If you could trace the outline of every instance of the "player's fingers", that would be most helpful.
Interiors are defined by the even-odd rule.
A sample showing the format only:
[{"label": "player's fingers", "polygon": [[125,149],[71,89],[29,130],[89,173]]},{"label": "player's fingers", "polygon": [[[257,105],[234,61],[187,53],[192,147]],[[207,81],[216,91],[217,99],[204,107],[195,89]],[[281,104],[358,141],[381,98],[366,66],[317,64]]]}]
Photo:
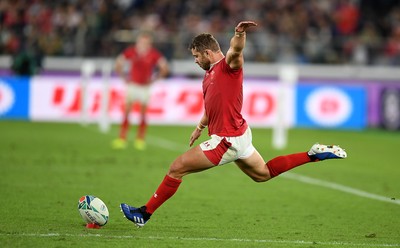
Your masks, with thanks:
[{"label": "player's fingers", "polygon": [[256,25],[257,25],[256,22],[252,21],[244,21],[243,24],[248,25],[253,25],[251,26]]},{"label": "player's fingers", "polygon": [[257,23],[256,23],[252,21],[242,21],[244,22],[240,22],[235,29],[235,31],[240,32],[246,31],[249,27],[257,26]]},{"label": "player's fingers", "polygon": [[189,146],[192,146],[195,141],[200,137],[200,134],[198,132],[194,131],[194,132],[191,136]]},{"label": "player's fingers", "polygon": [[191,147],[193,144],[195,140],[194,136],[193,135],[190,137],[189,146]]}]

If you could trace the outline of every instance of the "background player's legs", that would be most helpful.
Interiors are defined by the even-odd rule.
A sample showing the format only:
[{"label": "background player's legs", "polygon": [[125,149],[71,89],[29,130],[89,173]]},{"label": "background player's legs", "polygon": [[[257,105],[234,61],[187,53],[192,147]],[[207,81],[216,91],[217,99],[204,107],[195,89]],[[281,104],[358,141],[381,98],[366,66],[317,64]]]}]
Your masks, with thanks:
[{"label": "background player's legs", "polygon": [[145,86],[137,85],[134,88],[133,96],[134,96],[136,100],[140,102],[139,118],[138,123],[138,127],[136,137],[134,144],[134,147],[139,150],[144,150],[146,147],[145,139],[147,126],[147,108],[150,98],[151,95],[150,86],[146,85]]},{"label": "background player's legs", "polygon": [[129,115],[131,107],[131,103],[129,102],[128,102],[125,107],[124,111],[123,120],[120,127],[120,131],[119,138],[125,140],[127,139],[127,135],[129,128],[130,123],[129,122]]},{"label": "background player's legs", "polygon": [[144,150],[145,148],[145,137],[147,126],[147,122],[146,118],[147,114],[147,103],[141,103],[140,106],[140,112],[139,123],[136,137],[135,144],[135,148],[139,150]]},{"label": "background player's legs", "polygon": [[146,118],[147,114],[146,113],[147,109],[147,105],[145,104],[141,104],[140,113],[139,125],[137,135],[137,139],[139,139],[144,140],[145,138],[146,130],[147,126],[147,122]]},{"label": "background player's legs", "polygon": [[129,117],[132,104],[132,102],[131,101],[127,101],[124,107],[123,116],[122,123],[121,121],[120,127],[119,138],[115,139],[112,144],[112,147],[115,149],[122,149],[126,147],[126,142],[127,136],[129,129],[130,124],[129,121]]}]

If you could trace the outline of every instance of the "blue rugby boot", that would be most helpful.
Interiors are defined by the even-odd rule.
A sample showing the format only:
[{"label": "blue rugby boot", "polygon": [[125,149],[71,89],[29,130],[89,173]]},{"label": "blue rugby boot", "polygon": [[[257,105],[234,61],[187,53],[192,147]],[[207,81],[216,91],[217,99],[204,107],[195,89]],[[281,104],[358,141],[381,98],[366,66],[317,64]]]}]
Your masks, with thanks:
[{"label": "blue rugby boot", "polygon": [[312,160],[317,161],[328,159],[342,159],[347,157],[347,154],[345,150],[336,145],[324,145],[316,143],[311,148],[308,152],[308,154]]},{"label": "blue rugby boot", "polygon": [[151,214],[147,213],[146,210],[146,206],[143,206],[139,208],[136,208],[128,205],[124,203],[123,203],[121,204],[120,205],[121,211],[127,219],[131,221],[139,228],[144,226],[150,218]]}]

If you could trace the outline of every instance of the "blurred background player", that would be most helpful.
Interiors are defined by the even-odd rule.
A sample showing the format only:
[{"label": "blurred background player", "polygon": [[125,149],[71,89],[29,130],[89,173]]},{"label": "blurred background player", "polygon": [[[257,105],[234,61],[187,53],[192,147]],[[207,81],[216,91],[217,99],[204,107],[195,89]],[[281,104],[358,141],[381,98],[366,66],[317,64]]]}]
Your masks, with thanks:
[{"label": "blurred background player", "polygon": [[[136,136],[134,143],[134,147],[139,150],[145,150],[145,135],[147,126],[146,115],[147,107],[150,97],[150,87],[153,82],[167,76],[169,72],[169,67],[166,59],[153,45],[153,37],[151,33],[147,32],[141,32],[138,36],[135,44],[125,49],[116,59],[115,68],[117,74],[124,80],[126,88],[125,93],[125,102],[123,118],[120,128],[119,138],[115,139],[112,143],[112,147],[115,149],[124,149],[127,145],[127,137],[130,125],[129,118],[133,103],[138,102],[140,103],[140,114],[138,123],[139,123]],[[126,73],[125,67],[129,66],[129,71]]]}]

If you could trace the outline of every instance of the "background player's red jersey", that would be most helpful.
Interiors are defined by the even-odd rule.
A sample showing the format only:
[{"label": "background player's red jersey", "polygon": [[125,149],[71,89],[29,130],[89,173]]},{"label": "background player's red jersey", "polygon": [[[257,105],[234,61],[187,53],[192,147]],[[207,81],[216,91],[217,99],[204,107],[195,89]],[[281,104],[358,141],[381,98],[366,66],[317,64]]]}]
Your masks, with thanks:
[{"label": "background player's red jersey", "polygon": [[150,83],[153,71],[158,61],[162,56],[160,52],[154,48],[152,48],[144,54],[139,54],[137,51],[135,46],[131,46],[124,50],[123,54],[125,58],[131,63],[130,67],[129,76],[129,80],[139,84],[144,85]]}]

